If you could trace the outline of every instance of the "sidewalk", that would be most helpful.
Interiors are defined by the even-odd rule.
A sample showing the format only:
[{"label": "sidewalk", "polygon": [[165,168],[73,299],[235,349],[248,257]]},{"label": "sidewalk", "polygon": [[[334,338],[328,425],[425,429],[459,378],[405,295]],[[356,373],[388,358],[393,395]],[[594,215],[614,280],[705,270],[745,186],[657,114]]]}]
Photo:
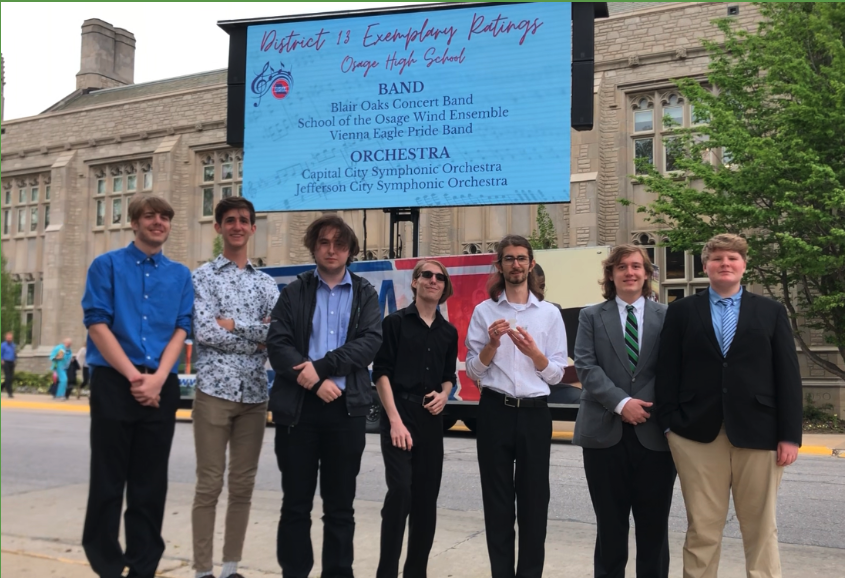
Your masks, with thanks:
[{"label": "sidewalk", "polygon": [[[9,408],[56,411],[71,412],[88,412],[88,400],[86,396],[78,400],[74,397],[67,401],[55,400],[46,395],[30,394],[16,394],[13,400],[3,396],[0,400],[0,407]],[[801,454],[834,456],[845,458],[845,434],[817,434],[803,433],[803,444],[799,451]],[[553,433],[553,439],[571,440],[574,422],[554,422]],[[191,420],[190,410],[178,410],[177,419]],[[455,428],[466,430],[460,422]]]},{"label": "sidewalk", "polygon": [[[2,576],[12,578],[94,578],[79,544],[88,486],[82,484],[4,497],[2,501]],[[482,512],[476,511],[462,512],[440,509],[438,513],[438,528],[429,563],[429,575],[433,577],[480,578],[490,576]],[[241,573],[248,578],[266,578],[281,575],[275,556],[275,542],[281,496],[278,491],[255,492]],[[551,520],[547,527],[545,576],[592,577],[592,556],[595,538],[595,525]],[[167,578],[192,578],[195,572],[190,568],[191,548],[191,510],[194,488],[191,484],[170,484],[164,530],[166,551],[159,568],[159,576]],[[842,550],[780,544],[784,575],[806,578],[826,578],[841,574],[845,558]],[[357,501],[356,505],[355,574],[361,577],[374,576],[378,561],[381,503]],[[739,578],[745,575],[743,547],[739,539],[724,538],[720,571],[722,578]],[[310,576],[318,578],[322,528],[319,500],[316,500],[312,531],[317,563]],[[671,533],[672,576],[679,575],[684,533]],[[215,553],[218,558],[221,545],[223,516],[218,515]],[[222,513],[225,507],[225,491],[218,509]],[[628,573],[634,576],[634,560],[629,563]],[[635,548],[632,534],[631,551]]]}]

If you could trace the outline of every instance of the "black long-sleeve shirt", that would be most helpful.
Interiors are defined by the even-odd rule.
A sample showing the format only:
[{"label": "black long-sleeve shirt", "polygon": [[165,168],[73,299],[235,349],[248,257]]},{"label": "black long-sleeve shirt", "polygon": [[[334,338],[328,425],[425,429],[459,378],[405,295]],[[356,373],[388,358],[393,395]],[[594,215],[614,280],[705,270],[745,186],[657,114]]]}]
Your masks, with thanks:
[{"label": "black long-sleeve shirt", "polygon": [[424,395],[432,391],[441,392],[443,383],[450,382],[455,385],[457,381],[456,369],[458,342],[458,333],[456,328],[443,318],[438,310],[430,327],[421,319],[414,301],[406,308],[398,310],[384,319],[381,348],[375,358],[373,366],[373,381],[377,382],[380,377],[387,376],[390,381],[393,391],[402,391],[418,395]]}]

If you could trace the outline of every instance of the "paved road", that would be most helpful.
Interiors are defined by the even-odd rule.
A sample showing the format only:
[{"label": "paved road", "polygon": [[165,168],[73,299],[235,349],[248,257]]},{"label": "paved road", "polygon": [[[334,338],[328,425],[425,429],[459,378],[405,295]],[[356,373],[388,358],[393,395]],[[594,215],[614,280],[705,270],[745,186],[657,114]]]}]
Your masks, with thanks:
[{"label": "paved road", "polygon": [[[2,443],[2,496],[11,496],[34,491],[88,483],[88,415],[81,413],[54,413],[3,409],[0,436]],[[781,543],[842,549],[845,562],[845,533],[841,529],[845,514],[845,459],[802,455],[794,466],[787,469],[780,493],[778,517]],[[595,524],[583,472],[581,450],[565,442],[553,442],[551,475],[552,487],[550,518],[557,521]],[[447,510],[477,512],[482,510],[474,439],[469,433],[450,433],[446,440],[444,472],[439,507]],[[358,482],[358,499],[378,504],[383,498],[386,488],[383,477],[383,468],[377,435],[369,435]],[[182,422],[177,425],[171,461],[171,482],[194,484],[194,454],[191,423]],[[273,451],[274,428],[268,426],[263,446],[256,490],[279,491],[280,480]],[[670,527],[674,532],[685,532],[686,522],[679,486],[676,484]],[[738,522],[732,515],[724,535],[740,538]]]}]

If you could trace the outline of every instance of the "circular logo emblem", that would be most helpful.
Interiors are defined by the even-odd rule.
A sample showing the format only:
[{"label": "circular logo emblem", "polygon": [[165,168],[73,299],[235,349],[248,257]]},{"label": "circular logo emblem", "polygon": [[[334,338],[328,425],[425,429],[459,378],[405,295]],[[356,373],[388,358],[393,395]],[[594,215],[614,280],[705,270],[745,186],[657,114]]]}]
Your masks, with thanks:
[{"label": "circular logo emblem", "polygon": [[279,78],[273,83],[271,91],[273,96],[277,99],[281,100],[285,98],[289,93],[290,89],[290,85],[287,79],[283,78]]}]

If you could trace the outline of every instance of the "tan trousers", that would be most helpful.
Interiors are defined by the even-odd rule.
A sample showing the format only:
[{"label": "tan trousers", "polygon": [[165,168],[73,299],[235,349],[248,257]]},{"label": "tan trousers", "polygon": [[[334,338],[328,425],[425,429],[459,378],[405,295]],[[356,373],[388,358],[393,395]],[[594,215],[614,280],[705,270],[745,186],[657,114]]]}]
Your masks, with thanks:
[{"label": "tan trousers", "polygon": [[781,578],[776,519],[776,498],[784,468],[776,465],[776,451],[746,449],[734,447],[729,441],[723,427],[714,442],[706,444],[693,441],[669,432],[668,441],[680,480],[688,518],[688,527],[683,552],[683,578],[713,578],[717,576],[720,557],[722,536],[728,512],[731,492],[742,536],[746,560],[746,573],[748,578]]},{"label": "tan trousers", "polygon": [[266,423],[267,403],[245,404],[216,398],[197,390],[193,408],[193,421],[197,466],[196,471],[197,481],[192,513],[194,568],[198,571],[212,571],[213,541],[217,501],[222,489],[226,463],[227,445],[229,450],[228,497],[223,550],[223,562],[240,561],[250,512],[251,500]]}]

